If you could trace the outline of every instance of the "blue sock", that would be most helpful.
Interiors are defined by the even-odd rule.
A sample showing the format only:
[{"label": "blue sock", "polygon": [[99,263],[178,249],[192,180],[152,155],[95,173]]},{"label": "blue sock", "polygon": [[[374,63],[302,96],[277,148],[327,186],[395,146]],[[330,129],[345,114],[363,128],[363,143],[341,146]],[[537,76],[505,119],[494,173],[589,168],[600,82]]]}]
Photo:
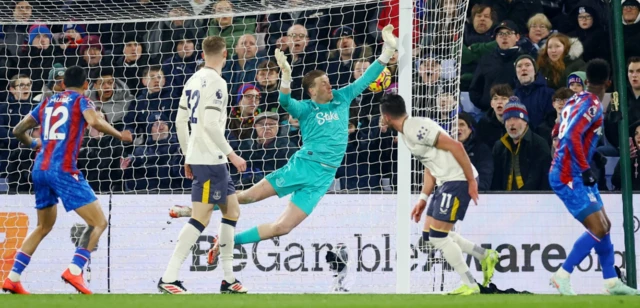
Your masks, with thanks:
[{"label": "blue sock", "polygon": [[11,271],[17,273],[15,274],[21,275],[24,269],[26,268],[30,261],[31,258],[32,257],[20,251],[19,250],[15,256],[14,263]]},{"label": "blue sock", "polygon": [[234,240],[235,244],[242,244],[260,242],[261,240],[258,230],[257,226],[250,229],[244,231],[235,235]]},{"label": "blue sock", "polygon": [[425,243],[429,242],[429,234],[430,230],[423,230],[422,235],[423,240]]},{"label": "blue sock", "polygon": [[574,268],[578,265],[588,256],[590,252],[600,241],[588,232],[584,232],[578,239],[574,244],[573,248],[562,266],[562,268],[568,272],[568,273],[572,273]]},{"label": "blue sock", "polygon": [[595,245],[595,251],[599,257],[604,279],[615,278],[618,277],[614,266],[615,260],[615,253],[613,245],[610,238],[610,234],[606,234],[599,243]]},{"label": "blue sock", "polygon": [[78,266],[81,270],[82,270],[90,258],[90,253],[91,252],[84,248],[78,247],[76,250],[71,263]]}]

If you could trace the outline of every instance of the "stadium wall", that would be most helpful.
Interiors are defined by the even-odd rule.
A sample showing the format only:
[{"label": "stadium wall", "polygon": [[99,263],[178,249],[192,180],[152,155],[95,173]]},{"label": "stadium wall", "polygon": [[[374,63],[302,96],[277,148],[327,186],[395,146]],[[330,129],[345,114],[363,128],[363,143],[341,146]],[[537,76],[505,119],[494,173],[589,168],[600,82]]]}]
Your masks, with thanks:
[{"label": "stadium wall", "polygon": [[[326,252],[340,242],[347,245],[350,259],[347,278],[351,292],[368,293],[395,293],[395,195],[326,195],[311,217],[288,236],[254,245],[236,246],[234,266],[239,278],[254,292],[299,293],[329,292],[333,278],[325,259]],[[471,205],[458,231],[472,241],[499,250],[501,261],[493,281],[500,288],[511,288],[539,293],[554,293],[548,285],[548,278],[560,265],[570,250],[576,237],[584,230],[569,214],[554,194],[481,195],[479,207]],[[178,220],[168,218],[168,208],[174,204],[187,204],[190,198],[185,195],[109,195],[99,197],[110,223],[109,230],[103,235],[86,274],[92,289],[98,293],[155,293],[157,280],[162,274],[175,245],[174,241],[186,219]],[[23,277],[26,288],[37,293],[70,293],[70,288],[61,283],[58,276],[70,261],[74,245],[71,239],[72,226],[83,221],[76,215],[63,212],[61,206],[56,226],[38,249]],[[36,211],[32,208],[33,196],[25,195],[3,196],[0,206],[0,275],[4,277],[11,268],[12,257],[26,235],[26,227],[31,230],[36,226]],[[420,249],[419,241],[423,222],[416,224],[407,219],[411,227],[411,291],[415,293],[440,292],[447,279],[457,279],[456,275]],[[211,238],[217,231],[219,212],[192,250],[181,272],[181,279],[185,280],[190,291],[200,293],[216,292],[222,271],[206,264],[206,254]],[[285,202],[274,197],[252,205],[243,206],[238,230],[243,230],[255,224],[273,220],[281,211]],[[601,272],[596,256],[593,252],[577,269],[572,280],[577,293],[601,293]],[[607,194],[602,196],[613,225],[611,233],[616,250],[616,264],[624,269],[621,195]],[[467,261],[478,280],[482,277],[479,264],[467,257]],[[635,232],[639,227],[640,209],[635,209]],[[640,202],[640,195],[634,195],[634,203]]]}]

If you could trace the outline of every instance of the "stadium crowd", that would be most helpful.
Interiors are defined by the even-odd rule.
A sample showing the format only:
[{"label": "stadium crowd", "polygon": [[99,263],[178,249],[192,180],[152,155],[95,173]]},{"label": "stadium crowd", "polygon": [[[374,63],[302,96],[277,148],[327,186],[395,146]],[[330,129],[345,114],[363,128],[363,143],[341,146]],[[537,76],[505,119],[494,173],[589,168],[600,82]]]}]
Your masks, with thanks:
[{"label": "stadium crowd", "polygon": [[[0,25],[0,167],[0,178],[4,178],[4,190],[27,193],[31,189],[30,170],[35,154],[12,137],[11,129],[42,100],[63,89],[61,80],[67,66],[77,65],[86,68],[91,83],[86,93],[106,120],[118,128],[133,131],[136,141],[127,145],[88,127],[78,165],[96,192],[165,190],[191,187],[184,177],[183,158],[176,137],[174,123],[183,85],[203,65],[200,44],[208,34],[225,37],[229,57],[222,74],[229,84],[229,115],[227,137],[231,145],[247,162],[247,173],[231,172],[239,188],[246,188],[283,165],[301,145],[299,124],[278,105],[279,69],[273,57],[276,47],[285,51],[292,66],[294,99],[308,98],[301,85],[304,74],[315,69],[326,71],[335,89],[359,78],[381,50],[380,30],[389,23],[398,28],[399,0],[376,1],[316,10],[294,9],[305,4],[300,0],[288,0],[292,12],[198,19],[188,16],[231,13],[253,1],[207,0],[101,0],[104,5],[118,5],[137,12],[166,12],[167,20],[89,24],[73,22],[73,14],[89,14],[99,1],[2,1],[16,23]],[[558,132],[553,129],[566,99],[585,88],[585,66],[588,61],[599,57],[612,63],[609,6],[598,0],[471,0],[466,16],[459,17],[465,9],[458,0],[416,1],[412,46],[416,73],[413,77],[413,114],[433,117],[462,142],[480,175],[480,191],[549,191],[547,176]],[[397,55],[390,61],[391,85],[380,93],[367,90],[352,103],[347,154],[336,176],[341,189],[382,190],[394,188],[395,182],[397,133],[380,125],[378,102],[385,92],[397,90]],[[598,173],[600,190],[620,189],[620,167],[614,163],[620,146],[632,147],[633,188],[640,189],[636,149],[640,138],[640,0],[622,0],[625,50],[628,62],[630,144],[618,144],[618,116],[608,104],[601,147],[591,163]],[[68,25],[46,25],[47,15],[59,12],[71,17]],[[414,175],[415,190],[419,189],[421,169],[416,164]],[[463,23],[464,36],[455,31],[456,19]],[[454,80],[460,77],[460,91],[454,91]],[[462,40],[462,51],[451,48]],[[456,53],[462,52],[461,63],[456,63]],[[40,129],[33,130],[32,136],[40,136]],[[462,104],[463,97],[468,97],[470,104]],[[507,105],[518,112],[505,112]],[[457,128],[450,122],[458,116]]]}]

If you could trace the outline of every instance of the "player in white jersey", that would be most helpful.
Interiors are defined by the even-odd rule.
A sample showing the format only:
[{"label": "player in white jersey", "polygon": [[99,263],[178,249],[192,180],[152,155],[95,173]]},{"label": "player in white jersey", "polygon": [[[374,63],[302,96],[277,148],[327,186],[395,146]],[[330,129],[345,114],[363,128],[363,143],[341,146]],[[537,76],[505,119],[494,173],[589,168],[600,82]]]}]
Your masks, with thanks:
[{"label": "player in white jersey", "polygon": [[408,116],[403,98],[398,95],[390,94],[384,96],[380,105],[382,125],[387,125],[402,134],[402,139],[412,153],[424,166],[424,184],[420,197],[411,214],[414,221],[418,223],[426,205],[427,200],[437,184],[438,187],[427,209],[427,217],[423,231],[423,239],[441,251],[445,259],[461,277],[463,284],[449,295],[470,295],[479,293],[480,289],[463,258],[462,252],[469,254],[481,261],[484,279],[483,285],[487,286],[491,280],[498,260],[498,254],[492,250],[485,249],[465,239],[457,233],[451,231],[458,220],[463,220],[468,206],[472,199],[477,206],[478,196],[477,171],[471,163],[462,144],[449,136],[447,132],[434,121],[428,118],[412,117]]},{"label": "player in white jersey", "polygon": [[[185,158],[185,176],[193,180],[191,197],[193,209],[191,218],[181,231],[175,249],[164,274],[158,283],[158,288],[162,293],[183,294],[188,292],[177,279],[179,270],[189,253],[192,246],[208,224],[215,204],[222,210],[222,219],[219,230],[220,261],[224,272],[221,288],[221,293],[246,293],[247,291],[233,274],[233,257],[235,225],[239,215],[239,206],[234,185],[229,174],[227,164],[228,160],[242,173],[246,168],[246,161],[234,153],[224,136],[226,126],[228,97],[226,81],[221,77],[221,71],[225,64],[227,53],[224,38],[216,37],[206,37],[202,44],[205,61],[205,66],[191,77],[185,85],[177,114],[176,125],[179,142]],[[192,127],[189,135],[189,123]]]}]

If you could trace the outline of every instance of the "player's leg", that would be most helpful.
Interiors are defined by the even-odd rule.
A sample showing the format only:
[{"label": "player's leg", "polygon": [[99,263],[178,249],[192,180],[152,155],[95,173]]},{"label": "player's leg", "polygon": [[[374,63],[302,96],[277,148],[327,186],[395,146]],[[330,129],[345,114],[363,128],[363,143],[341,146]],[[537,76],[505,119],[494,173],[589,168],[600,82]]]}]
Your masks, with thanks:
[{"label": "player's leg", "polygon": [[287,234],[307,218],[307,214],[301,208],[291,201],[280,216],[275,222],[263,224],[244,231],[235,236],[235,244],[242,244],[253,243],[278,236],[282,236]]},{"label": "player's leg", "polygon": [[272,184],[266,179],[262,179],[261,181],[247,190],[237,192],[237,197],[239,204],[247,204],[257,202],[273,196],[277,194]]}]

